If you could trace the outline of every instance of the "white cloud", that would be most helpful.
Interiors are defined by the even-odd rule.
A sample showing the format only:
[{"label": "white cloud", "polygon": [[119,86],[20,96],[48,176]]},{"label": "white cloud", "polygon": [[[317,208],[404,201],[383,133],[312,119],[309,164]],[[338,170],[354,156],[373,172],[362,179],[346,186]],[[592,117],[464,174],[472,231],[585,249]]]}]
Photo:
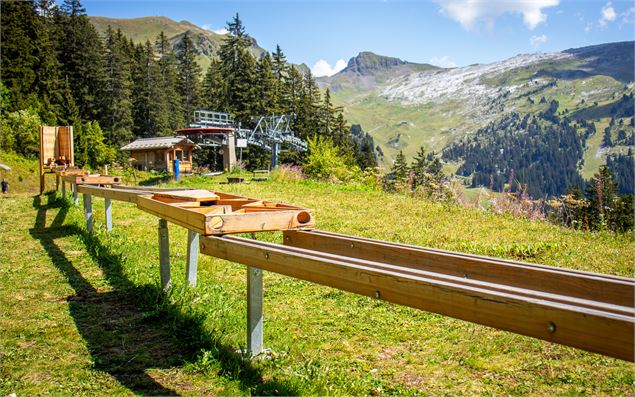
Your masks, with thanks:
[{"label": "white cloud", "polygon": [[311,69],[312,74],[317,77],[326,76],[331,76],[337,73],[343,69],[347,66],[347,62],[342,59],[337,60],[333,68],[325,59],[320,59],[315,63]]},{"label": "white cloud", "polygon": [[635,23],[635,7],[631,7],[631,8],[627,10],[621,14],[622,20],[620,27],[625,24],[631,24]]},{"label": "white cloud", "polygon": [[587,24],[585,27],[584,31],[587,33],[591,31],[592,27],[592,25],[591,24]]},{"label": "white cloud", "polygon": [[205,24],[201,26],[204,29],[220,35],[224,35],[228,33],[229,33],[227,29],[223,28],[218,29],[214,29],[212,24]]},{"label": "white cloud", "polygon": [[455,62],[449,57],[449,56],[445,55],[444,56],[431,58],[429,62],[430,64],[445,68],[452,68],[457,66]]},{"label": "white cloud", "polygon": [[601,26],[605,26],[610,22],[614,21],[616,19],[617,15],[610,1],[602,7],[601,12],[601,17],[599,20],[599,22]]},{"label": "white cloud", "polygon": [[560,0],[435,0],[441,7],[441,12],[445,15],[457,21],[467,30],[472,30],[480,22],[484,22],[487,27],[492,27],[496,17],[507,13],[516,14],[522,14],[524,23],[526,27],[532,30],[537,26],[547,20],[547,16],[542,9],[557,6]]},{"label": "white cloud", "polygon": [[539,36],[535,35],[530,38],[530,45],[535,48],[539,48],[542,44],[546,43],[548,38],[545,34],[543,34]]}]

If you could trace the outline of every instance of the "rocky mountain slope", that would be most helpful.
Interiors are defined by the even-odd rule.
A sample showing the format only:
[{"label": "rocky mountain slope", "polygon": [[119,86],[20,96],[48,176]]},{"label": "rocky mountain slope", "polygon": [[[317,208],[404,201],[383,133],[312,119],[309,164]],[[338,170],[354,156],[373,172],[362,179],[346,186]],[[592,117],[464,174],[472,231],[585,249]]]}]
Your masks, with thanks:
[{"label": "rocky mountain slope", "polygon": [[[403,150],[406,156],[412,156],[420,146],[437,151],[511,112],[538,113],[545,110],[552,99],[558,100],[563,116],[583,117],[596,123],[597,131],[602,131],[608,124],[611,114],[601,109],[608,109],[625,94],[634,92],[634,42],[620,42],[566,50],[561,52],[525,54],[491,64],[479,64],[456,68],[441,68],[425,64],[417,64],[364,52],[351,59],[347,68],[334,76],[319,79],[320,86],[331,88],[335,102],[344,107],[348,122],[361,124],[365,131],[369,131],[385,154],[385,163],[389,164],[398,151]],[[588,143],[583,175],[588,174],[604,161],[608,152],[599,147],[599,138],[592,137]]]}]

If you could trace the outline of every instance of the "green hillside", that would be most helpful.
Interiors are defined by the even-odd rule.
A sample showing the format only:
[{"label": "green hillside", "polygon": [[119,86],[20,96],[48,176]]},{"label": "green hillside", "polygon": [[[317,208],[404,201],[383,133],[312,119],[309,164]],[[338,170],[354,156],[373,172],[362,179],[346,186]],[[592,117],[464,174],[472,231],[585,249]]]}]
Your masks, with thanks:
[{"label": "green hillside", "polygon": [[[177,22],[169,18],[161,16],[152,17],[130,18],[112,18],[97,16],[90,16],[90,21],[100,33],[104,34],[110,25],[114,30],[120,29],[124,35],[131,39],[136,43],[144,43],[148,40],[154,42],[162,30],[165,34],[175,49],[185,32],[189,31],[197,52],[197,61],[205,71],[212,58],[216,57],[216,53],[223,42],[224,36],[202,28],[195,25],[187,21],[183,21]],[[257,42],[253,40],[251,51],[254,56],[258,57],[265,51],[258,46]]]},{"label": "green hillside", "polygon": [[[561,115],[575,119],[582,118],[595,124],[600,136],[612,116],[608,110],[624,95],[634,92],[633,75],[633,42],[607,44],[549,54],[525,54],[493,64],[450,69],[386,60],[395,59],[362,53],[351,59],[347,68],[332,77],[318,79],[322,87],[331,89],[334,102],[344,108],[348,122],[362,125],[363,129],[371,134],[384,154],[384,164],[389,166],[400,149],[411,159],[420,146],[439,152],[448,144],[469,134],[512,111],[535,114],[545,110],[547,105],[539,103],[544,96],[548,104],[553,98],[559,102]],[[589,177],[605,161],[607,154],[625,151],[621,148],[598,151],[598,137],[594,136],[589,141],[582,174]]]}]

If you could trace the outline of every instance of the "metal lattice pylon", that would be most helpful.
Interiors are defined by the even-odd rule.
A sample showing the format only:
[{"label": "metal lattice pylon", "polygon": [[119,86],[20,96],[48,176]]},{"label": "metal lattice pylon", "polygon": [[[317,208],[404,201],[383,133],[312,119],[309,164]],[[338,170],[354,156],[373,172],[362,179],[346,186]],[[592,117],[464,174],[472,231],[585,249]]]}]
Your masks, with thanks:
[{"label": "metal lattice pylon", "polygon": [[252,120],[257,121],[256,126],[253,130],[247,132],[246,138],[248,143],[271,151],[272,155],[271,164],[273,169],[278,166],[278,161],[281,145],[284,143],[297,150],[305,152],[308,148],[307,142],[297,137],[291,129],[291,116],[287,115],[277,115],[273,114],[269,116],[262,116]]}]

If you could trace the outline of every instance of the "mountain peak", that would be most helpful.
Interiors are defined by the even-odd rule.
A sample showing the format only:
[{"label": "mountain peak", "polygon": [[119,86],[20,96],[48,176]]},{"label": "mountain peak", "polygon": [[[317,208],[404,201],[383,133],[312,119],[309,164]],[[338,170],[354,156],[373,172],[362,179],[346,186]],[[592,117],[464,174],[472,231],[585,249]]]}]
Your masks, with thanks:
[{"label": "mountain peak", "polygon": [[358,55],[350,59],[347,66],[342,72],[351,72],[363,75],[367,75],[377,71],[383,70],[397,66],[408,64],[409,63],[398,58],[379,55],[372,52],[365,51],[358,54]]}]

